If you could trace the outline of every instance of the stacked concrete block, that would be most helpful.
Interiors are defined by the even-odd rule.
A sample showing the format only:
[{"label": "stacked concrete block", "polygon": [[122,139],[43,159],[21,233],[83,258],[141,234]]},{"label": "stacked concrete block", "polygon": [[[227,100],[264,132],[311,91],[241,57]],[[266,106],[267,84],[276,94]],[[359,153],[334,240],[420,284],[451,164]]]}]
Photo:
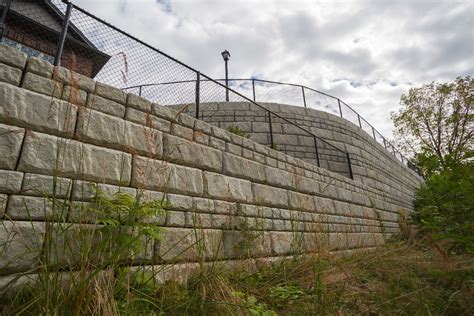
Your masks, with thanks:
[{"label": "stacked concrete block", "polygon": [[[368,171],[362,162],[353,169],[363,179],[372,179],[376,183],[363,183],[329,171],[204,122],[101,83],[95,82],[61,67],[54,67],[35,58],[27,60],[23,54],[0,45],[0,67],[13,67],[12,75],[0,77],[0,216],[4,224],[0,229],[0,243],[7,241],[0,258],[0,276],[25,271],[36,272],[45,240],[45,232],[71,226],[72,232],[60,237],[74,245],[73,252],[61,254],[56,263],[68,262],[84,245],[76,231],[82,229],[101,230],[100,222],[107,218],[97,210],[97,198],[113,198],[120,192],[144,202],[159,201],[166,212],[153,214],[138,221],[162,227],[162,238],[146,246],[146,253],[136,253],[130,259],[131,263],[155,265],[173,262],[222,259],[227,262],[243,257],[262,258],[284,257],[291,254],[326,249],[332,251],[373,248],[398,231],[400,209],[410,211],[415,179],[407,185],[380,177],[378,172]],[[245,119],[254,113],[249,103],[204,105],[203,111],[222,111],[223,123],[235,118]],[[265,111],[257,110],[257,119],[240,125],[261,134],[266,125]],[[304,121],[308,112],[277,105],[278,109],[292,117]],[[310,140],[296,133],[288,146],[310,146]],[[280,121],[279,132],[294,132]],[[371,152],[371,146],[359,151]],[[119,214],[108,214],[115,219]],[[388,157],[383,163],[392,163]]]},{"label": "stacked concrete block", "polygon": [[[419,186],[422,181],[420,177],[406,167],[377,142],[362,129],[350,122],[335,115],[311,109],[271,103],[263,103],[265,107],[335,145],[351,155],[354,179],[379,190],[385,191],[391,194],[390,190],[394,190],[413,197],[414,189]],[[249,103],[232,102],[224,104],[202,104],[203,112],[202,119],[222,128],[227,128],[231,126],[238,127],[253,140],[265,145],[269,145],[269,124],[267,119],[268,113]],[[316,165],[316,156],[314,139],[301,129],[279,118],[272,119],[273,140],[276,148],[294,157],[302,159]],[[348,177],[349,173],[345,154],[338,151],[323,142],[318,141],[318,152],[321,167]],[[401,203],[403,198],[397,197]],[[368,169],[372,173],[367,173]]]}]

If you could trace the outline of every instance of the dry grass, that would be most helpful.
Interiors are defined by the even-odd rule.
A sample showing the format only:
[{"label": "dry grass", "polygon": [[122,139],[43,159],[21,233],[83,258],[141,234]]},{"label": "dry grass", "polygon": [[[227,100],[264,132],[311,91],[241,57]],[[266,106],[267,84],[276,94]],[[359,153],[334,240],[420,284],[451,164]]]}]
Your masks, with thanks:
[{"label": "dry grass", "polygon": [[[64,287],[64,278],[57,281],[54,273],[43,277],[32,290],[21,293],[14,300],[4,301],[0,308],[1,315],[27,314],[32,315],[42,314],[133,315],[338,315],[471,315],[474,311],[474,259],[472,255],[462,255],[446,257],[437,248],[394,241],[371,252],[361,252],[348,257],[340,257],[324,252],[308,256],[301,256],[250,271],[247,266],[229,272],[218,265],[204,265],[185,283],[168,282],[162,285],[131,273],[127,268],[119,267],[88,276],[87,271],[68,277],[74,281]],[[50,283],[45,285],[46,278]]]}]

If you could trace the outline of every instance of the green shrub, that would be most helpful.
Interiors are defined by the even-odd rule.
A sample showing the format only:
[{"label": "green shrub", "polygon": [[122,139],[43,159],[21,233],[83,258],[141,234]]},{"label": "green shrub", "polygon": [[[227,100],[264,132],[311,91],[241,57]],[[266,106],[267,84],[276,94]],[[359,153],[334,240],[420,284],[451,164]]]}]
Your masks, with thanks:
[{"label": "green shrub", "polygon": [[454,165],[437,174],[432,175],[418,191],[416,196],[415,205],[415,211],[412,215],[412,219],[418,226],[421,232],[424,233],[434,241],[444,241],[449,243],[449,252],[474,252],[474,166],[472,163]]},{"label": "green shrub", "polygon": [[249,135],[246,133],[241,129],[237,126],[230,125],[227,129],[229,132],[242,137],[249,138]]}]

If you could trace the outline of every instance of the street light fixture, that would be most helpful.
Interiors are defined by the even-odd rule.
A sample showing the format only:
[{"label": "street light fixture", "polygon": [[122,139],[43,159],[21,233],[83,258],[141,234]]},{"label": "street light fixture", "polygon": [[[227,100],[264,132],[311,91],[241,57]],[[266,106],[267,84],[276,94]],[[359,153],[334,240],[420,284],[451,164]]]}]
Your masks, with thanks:
[{"label": "street light fixture", "polygon": [[226,94],[226,102],[230,101],[229,100],[228,80],[228,61],[230,57],[230,53],[226,50],[224,50],[221,54],[225,62],[225,76]]}]

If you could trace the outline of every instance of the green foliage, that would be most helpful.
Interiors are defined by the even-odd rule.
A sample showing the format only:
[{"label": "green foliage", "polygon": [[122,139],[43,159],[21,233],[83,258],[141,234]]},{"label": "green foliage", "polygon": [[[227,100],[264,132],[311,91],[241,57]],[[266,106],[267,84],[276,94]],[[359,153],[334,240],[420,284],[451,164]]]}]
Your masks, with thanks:
[{"label": "green foliage", "polygon": [[229,132],[234,134],[245,138],[249,138],[249,135],[237,126],[230,125],[227,129]]},{"label": "green foliage", "polygon": [[306,294],[304,290],[298,286],[293,285],[289,285],[287,286],[277,286],[270,289],[269,296],[276,299],[280,300],[286,303],[291,303],[301,298]]},{"label": "green foliage", "polygon": [[120,192],[115,193],[111,198],[104,195],[101,191],[97,191],[94,203],[92,207],[87,207],[86,210],[92,214],[97,214],[98,218],[96,224],[104,225],[106,228],[111,227],[123,227],[132,228],[138,235],[148,237],[154,239],[159,239],[161,230],[157,225],[149,222],[149,219],[164,216],[165,212],[164,210],[165,204],[164,200],[158,201],[149,201],[143,202],[139,199],[128,194]]},{"label": "green foliage", "polygon": [[474,133],[474,116],[472,112],[474,103],[474,97],[471,91],[474,81],[470,76],[464,78],[458,77],[454,82],[440,84],[432,82],[417,88],[411,88],[407,94],[402,95],[400,102],[402,108],[396,113],[392,113],[395,129],[394,135],[401,148],[409,156],[416,156],[415,161],[427,176],[446,167],[450,162],[459,163],[465,161],[473,156],[473,144],[472,140]]},{"label": "green foliage", "polygon": [[[68,204],[52,198],[53,213],[46,225],[46,232],[40,259],[40,270],[34,271],[38,277],[31,287],[27,287],[11,299],[5,314],[58,315],[103,314],[130,314],[130,310],[141,310],[154,307],[146,293],[152,292],[156,287],[152,277],[144,274],[137,274],[122,265],[132,262],[138,263],[151,257],[150,251],[155,241],[160,238],[161,229],[149,220],[164,215],[164,201],[141,202],[139,198],[119,192],[109,197],[98,190],[93,203],[75,204],[74,215],[80,223],[69,223],[64,221],[65,217],[61,215],[68,209]],[[133,300],[126,299],[132,293],[137,294]],[[2,314],[0,302],[0,314]]]},{"label": "green foliage", "polygon": [[474,166],[471,162],[465,164],[451,165],[449,168],[437,174],[433,174],[417,192],[415,203],[415,211],[412,216],[413,221],[416,223],[422,232],[427,234],[435,241],[443,240],[450,243],[449,250],[459,252],[466,251],[474,254]]},{"label": "green foliage", "polygon": [[155,277],[159,271],[118,267],[109,273],[98,274],[91,278],[86,274],[80,274],[70,289],[65,288],[63,283],[54,283],[59,292],[54,292],[38,283],[35,288],[25,292],[8,302],[0,297],[0,314],[5,315],[23,314],[34,315],[255,315],[262,316],[293,315],[470,315],[474,309],[472,298],[474,291],[474,269],[472,257],[460,255],[451,257],[451,265],[446,265],[440,256],[429,249],[397,242],[383,246],[372,252],[359,253],[343,258],[322,255],[296,260],[288,260],[259,267],[254,271],[245,267],[231,271],[217,268],[201,269],[183,284],[175,282],[157,283]]},{"label": "green foliage", "polygon": [[[255,248],[255,244],[264,234],[263,220],[259,219],[258,217],[252,218],[245,217],[242,211],[242,205],[239,203],[237,203],[237,210],[236,215],[243,215],[238,217],[237,216],[234,226],[229,228],[234,231],[238,233],[237,241],[233,247],[235,252],[235,253],[243,257],[251,257],[251,251]],[[260,212],[260,209],[257,210]]]},{"label": "green foliage", "polygon": [[244,293],[240,292],[234,292],[235,296],[242,299],[242,302],[244,306],[248,309],[248,311],[251,315],[258,316],[275,316],[277,315],[273,310],[269,309],[267,305],[264,303],[258,302],[258,301],[255,296],[251,295],[249,295],[249,296]]}]

